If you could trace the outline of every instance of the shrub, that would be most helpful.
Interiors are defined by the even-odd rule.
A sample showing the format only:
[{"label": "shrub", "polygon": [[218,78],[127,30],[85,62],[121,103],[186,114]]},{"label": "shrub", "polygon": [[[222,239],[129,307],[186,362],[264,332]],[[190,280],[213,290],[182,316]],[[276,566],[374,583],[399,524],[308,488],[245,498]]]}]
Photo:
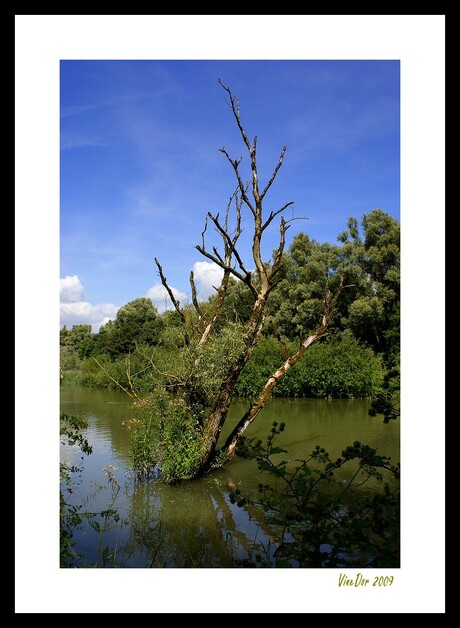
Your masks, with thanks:
[{"label": "shrub", "polygon": [[131,441],[133,465],[138,477],[144,477],[153,472],[158,472],[165,483],[173,483],[177,481],[193,477],[196,470],[202,459],[203,447],[202,429],[203,409],[189,403],[180,395],[170,396],[157,388],[150,396],[135,401],[132,406],[136,413],[136,418],[126,421],[125,425],[131,432]]},{"label": "shrub", "polygon": [[[275,396],[293,397],[338,398],[364,398],[374,396],[380,391],[384,376],[383,360],[369,348],[362,345],[354,338],[346,337],[335,338],[323,343],[314,345],[308,349],[302,358],[277,385],[273,392]],[[257,395],[270,376],[283,362],[284,358],[282,345],[276,339],[270,337],[262,340],[254,351],[251,361],[247,364],[240,376],[236,390],[237,394],[242,397],[251,397]],[[292,352],[295,348],[292,344],[289,347]]]},{"label": "shrub", "polygon": [[[275,422],[264,444],[261,440],[243,439],[239,444],[238,453],[245,457],[255,458],[260,472],[271,477],[273,483],[259,483],[259,500],[247,499],[238,488],[230,496],[231,501],[241,507],[248,505],[262,507],[271,530],[271,536],[278,546],[274,553],[275,565],[280,567],[293,566],[293,560],[301,567],[400,567],[400,543],[399,510],[400,504],[399,481],[400,473],[399,464],[393,465],[388,457],[378,454],[376,450],[357,441],[343,450],[340,458],[332,460],[326,450],[318,445],[305,459],[289,462],[279,457],[289,452],[274,444],[275,439],[284,429],[284,424]],[[359,487],[372,478],[376,481],[372,495],[361,495]],[[351,479],[345,480],[337,473],[344,467],[351,467]],[[272,566],[259,556],[255,562],[261,566]]]}]

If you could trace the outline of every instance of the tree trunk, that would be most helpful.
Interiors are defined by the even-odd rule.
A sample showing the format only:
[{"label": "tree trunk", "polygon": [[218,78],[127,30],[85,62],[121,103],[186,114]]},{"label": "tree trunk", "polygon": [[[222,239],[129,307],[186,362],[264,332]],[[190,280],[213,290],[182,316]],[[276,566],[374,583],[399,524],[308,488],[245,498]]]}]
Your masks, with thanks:
[{"label": "tree trunk", "polygon": [[342,277],[339,287],[334,296],[329,290],[324,300],[324,313],[322,323],[317,330],[303,341],[296,353],[288,357],[282,366],[270,376],[256,400],[240,420],[229,436],[220,451],[223,455],[215,461],[215,452],[218,440],[232,400],[233,391],[240,373],[249,360],[262,328],[264,319],[264,310],[267,294],[259,297],[254,305],[253,313],[249,321],[246,336],[246,349],[231,367],[227,378],[221,387],[206,422],[204,432],[205,454],[195,477],[227,462],[234,456],[237,444],[244,432],[255,419],[268,401],[275,386],[303,356],[306,350],[326,335],[330,323],[335,313],[337,301],[344,287]]},{"label": "tree trunk", "polygon": [[256,344],[264,323],[264,311],[266,300],[268,295],[265,293],[260,295],[254,304],[251,317],[248,322],[245,337],[245,347],[238,359],[233,362],[224,381],[221,386],[205,422],[203,432],[204,452],[202,462],[195,476],[197,476],[211,469],[214,455],[221,431],[227,416],[233,398],[235,385],[242,370],[251,357],[253,349]]},{"label": "tree trunk", "polygon": [[297,352],[288,358],[285,362],[267,381],[255,402],[251,406],[232,431],[221,450],[225,453],[224,463],[228,461],[234,456],[237,444],[240,438],[249,426],[255,419],[261,411],[269,399],[274,388],[290,369],[301,359],[307,348],[311,346],[323,337],[326,332],[321,330],[310,336],[304,341]]}]

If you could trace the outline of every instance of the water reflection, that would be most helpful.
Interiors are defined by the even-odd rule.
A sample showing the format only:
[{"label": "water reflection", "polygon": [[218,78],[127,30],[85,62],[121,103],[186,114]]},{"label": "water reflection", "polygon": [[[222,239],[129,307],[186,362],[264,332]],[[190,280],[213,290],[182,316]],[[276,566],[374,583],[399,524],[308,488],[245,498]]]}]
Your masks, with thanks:
[{"label": "water reflection", "polygon": [[[85,523],[75,532],[76,550],[82,557],[75,566],[101,566],[102,548],[116,548],[116,560],[106,566],[169,568],[174,567],[187,568],[232,567],[253,559],[257,552],[268,560],[272,559],[277,543],[266,523],[263,511],[247,505],[241,508],[230,502],[229,493],[238,487],[246,497],[256,497],[258,483],[266,480],[258,471],[255,462],[237,458],[220,470],[202,479],[170,487],[154,479],[142,482],[135,481],[131,474],[129,432],[123,428],[122,422],[131,416],[130,401],[123,393],[77,387],[61,387],[62,410],[88,416],[90,423],[87,436],[94,453],[85,459],[78,490],[68,498],[75,504],[83,503],[88,510],[100,512],[110,504],[112,495],[102,468],[111,464],[118,468],[115,475],[121,487],[114,505],[121,517],[115,526],[113,520],[104,522],[100,532]],[[280,437],[280,446],[285,447],[292,462],[305,456],[318,444],[328,449],[332,458],[339,456],[345,446],[357,440],[377,448],[381,454],[391,455],[394,462],[399,461],[399,421],[385,425],[378,419],[367,415],[369,403],[365,401],[338,401],[273,399],[248,431],[248,435],[264,439],[274,420],[286,422],[287,428]],[[235,401],[222,437],[228,433],[248,404],[243,401]]]},{"label": "water reflection", "polygon": [[123,525],[130,530],[122,550],[117,554],[124,567],[165,567],[198,568],[233,567],[237,561],[251,558],[260,545],[270,547],[269,531],[264,521],[263,512],[239,508],[230,502],[229,495],[230,488],[223,487],[220,482],[213,480],[206,482],[206,490],[196,482],[178,486],[168,486],[153,479],[141,483],[135,482],[129,489],[129,505]]}]

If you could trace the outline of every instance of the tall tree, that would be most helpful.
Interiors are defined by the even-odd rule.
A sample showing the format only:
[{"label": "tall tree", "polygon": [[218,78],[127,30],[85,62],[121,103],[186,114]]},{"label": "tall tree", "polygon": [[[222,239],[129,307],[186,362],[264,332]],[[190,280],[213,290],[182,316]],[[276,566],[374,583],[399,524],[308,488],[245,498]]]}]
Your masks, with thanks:
[{"label": "tall tree", "polygon": [[117,312],[116,319],[110,321],[99,330],[97,348],[101,352],[106,352],[113,358],[128,354],[134,350],[137,344],[153,345],[157,343],[163,326],[161,318],[149,298],[140,297],[122,306]]},{"label": "tall tree", "polygon": [[337,266],[337,260],[336,247],[327,243],[320,244],[304,233],[299,233],[293,240],[289,249],[283,256],[283,265],[280,271],[279,281],[270,298],[267,309],[266,331],[276,337],[285,337],[289,340],[293,340],[311,333],[319,326],[323,313],[323,300],[328,287],[332,287],[333,282],[340,279],[334,276]]},{"label": "tall tree", "polygon": [[[299,341],[298,350],[292,354],[286,353],[284,361],[268,379],[261,392],[235,426],[221,447],[217,448],[219,438],[229,410],[238,378],[259,340],[264,324],[267,301],[279,279],[289,221],[283,215],[286,209],[292,205],[292,201],[266,213],[263,207],[265,199],[273,184],[284,161],[286,146],[282,148],[278,161],[269,179],[263,184],[259,176],[257,157],[257,135],[251,142],[243,126],[238,97],[219,80],[227,96],[230,109],[249,159],[250,173],[249,182],[245,181],[241,171],[242,157],[233,159],[224,147],[220,149],[233,170],[236,180],[236,188],[231,196],[224,215],[207,213],[200,244],[195,247],[203,256],[221,268],[224,273],[211,312],[206,314],[198,301],[193,272],[189,275],[194,311],[193,316],[174,296],[160,262],[155,258],[159,276],[181,320],[186,354],[190,360],[190,368],[187,377],[177,378],[175,393],[180,392],[181,414],[185,405],[188,409],[187,413],[198,419],[193,442],[200,440],[199,456],[194,467],[188,467],[186,478],[196,477],[229,460],[234,454],[236,446],[241,436],[258,415],[268,400],[274,387],[301,357],[308,348],[323,338],[335,313],[337,301],[343,288],[342,280],[333,294],[327,286],[321,300],[322,316],[318,326]],[[224,313],[231,278],[243,284],[251,296],[251,305],[245,317],[235,328],[238,338],[225,355],[221,355],[221,374],[216,385],[211,387],[203,385],[203,380],[214,375],[216,368],[210,368],[209,353],[218,358],[212,347],[224,347],[219,330],[219,322]],[[263,261],[261,244],[265,233],[278,217],[278,244],[270,261]],[[242,259],[239,243],[242,232],[243,211],[247,213],[252,225],[251,242],[252,260],[248,263]],[[208,245],[208,226],[212,226],[220,241],[219,245]]]},{"label": "tall tree", "polygon": [[380,209],[375,209],[362,217],[363,240],[359,235],[357,220],[350,218],[347,230],[340,234],[338,239],[343,243],[341,261],[344,267],[355,269],[353,282],[356,287],[351,291],[352,299],[347,305],[347,311],[343,313],[344,322],[353,332],[358,339],[365,342],[377,352],[383,354],[388,366],[397,365],[400,347],[400,227],[398,221]]},{"label": "tall tree", "polygon": [[337,305],[337,314],[329,330],[330,334],[347,330],[382,356],[390,367],[397,362],[399,351],[399,316],[400,302],[399,291],[400,269],[399,223],[380,209],[375,209],[362,216],[361,228],[356,218],[348,218],[348,228],[337,236],[338,244],[320,243],[310,239],[305,233],[297,234],[284,256],[284,263],[280,273],[280,281],[270,297],[268,305],[266,331],[275,336],[284,335],[292,341],[300,334],[308,333],[317,326],[321,311],[321,302],[327,283],[332,287],[341,276],[348,287]]},{"label": "tall tree", "polygon": [[75,352],[80,359],[86,357],[90,354],[93,344],[91,325],[87,324],[80,324],[76,325],[73,325],[70,330],[64,325],[60,332],[60,343],[61,347],[67,347],[67,350]]}]

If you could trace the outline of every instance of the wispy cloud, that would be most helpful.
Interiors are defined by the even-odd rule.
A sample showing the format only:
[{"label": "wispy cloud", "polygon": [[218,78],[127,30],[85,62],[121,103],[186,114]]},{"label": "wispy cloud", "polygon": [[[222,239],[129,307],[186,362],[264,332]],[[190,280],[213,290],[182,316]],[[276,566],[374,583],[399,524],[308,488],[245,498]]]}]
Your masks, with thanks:
[{"label": "wispy cloud", "polygon": [[374,103],[367,108],[363,106],[357,110],[355,106],[344,101],[331,104],[325,104],[322,109],[317,108],[306,115],[293,117],[287,126],[289,136],[287,140],[288,148],[288,158],[292,161],[298,161],[311,156],[320,156],[326,153],[342,153],[351,152],[363,145],[390,134],[396,134],[398,130],[395,125],[394,116],[389,113],[394,111],[394,104],[383,98],[378,104]]},{"label": "wispy cloud", "polygon": [[63,107],[60,110],[60,115],[61,119],[64,118],[80,115],[91,111],[99,109],[105,106],[104,104],[88,104],[84,105],[78,105]]},{"label": "wispy cloud", "polygon": [[89,112],[109,108],[121,103],[128,102],[133,102],[143,97],[143,93],[126,93],[128,94],[114,96],[107,98],[100,102],[77,105],[72,105],[61,107],[60,114],[61,119],[76,116],[83,115]]},{"label": "wispy cloud", "polygon": [[100,147],[109,146],[110,142],[97,135],[79,132],[61,132],[61,140],[60,144],[61,150],[67,150],[88,147]]}]

